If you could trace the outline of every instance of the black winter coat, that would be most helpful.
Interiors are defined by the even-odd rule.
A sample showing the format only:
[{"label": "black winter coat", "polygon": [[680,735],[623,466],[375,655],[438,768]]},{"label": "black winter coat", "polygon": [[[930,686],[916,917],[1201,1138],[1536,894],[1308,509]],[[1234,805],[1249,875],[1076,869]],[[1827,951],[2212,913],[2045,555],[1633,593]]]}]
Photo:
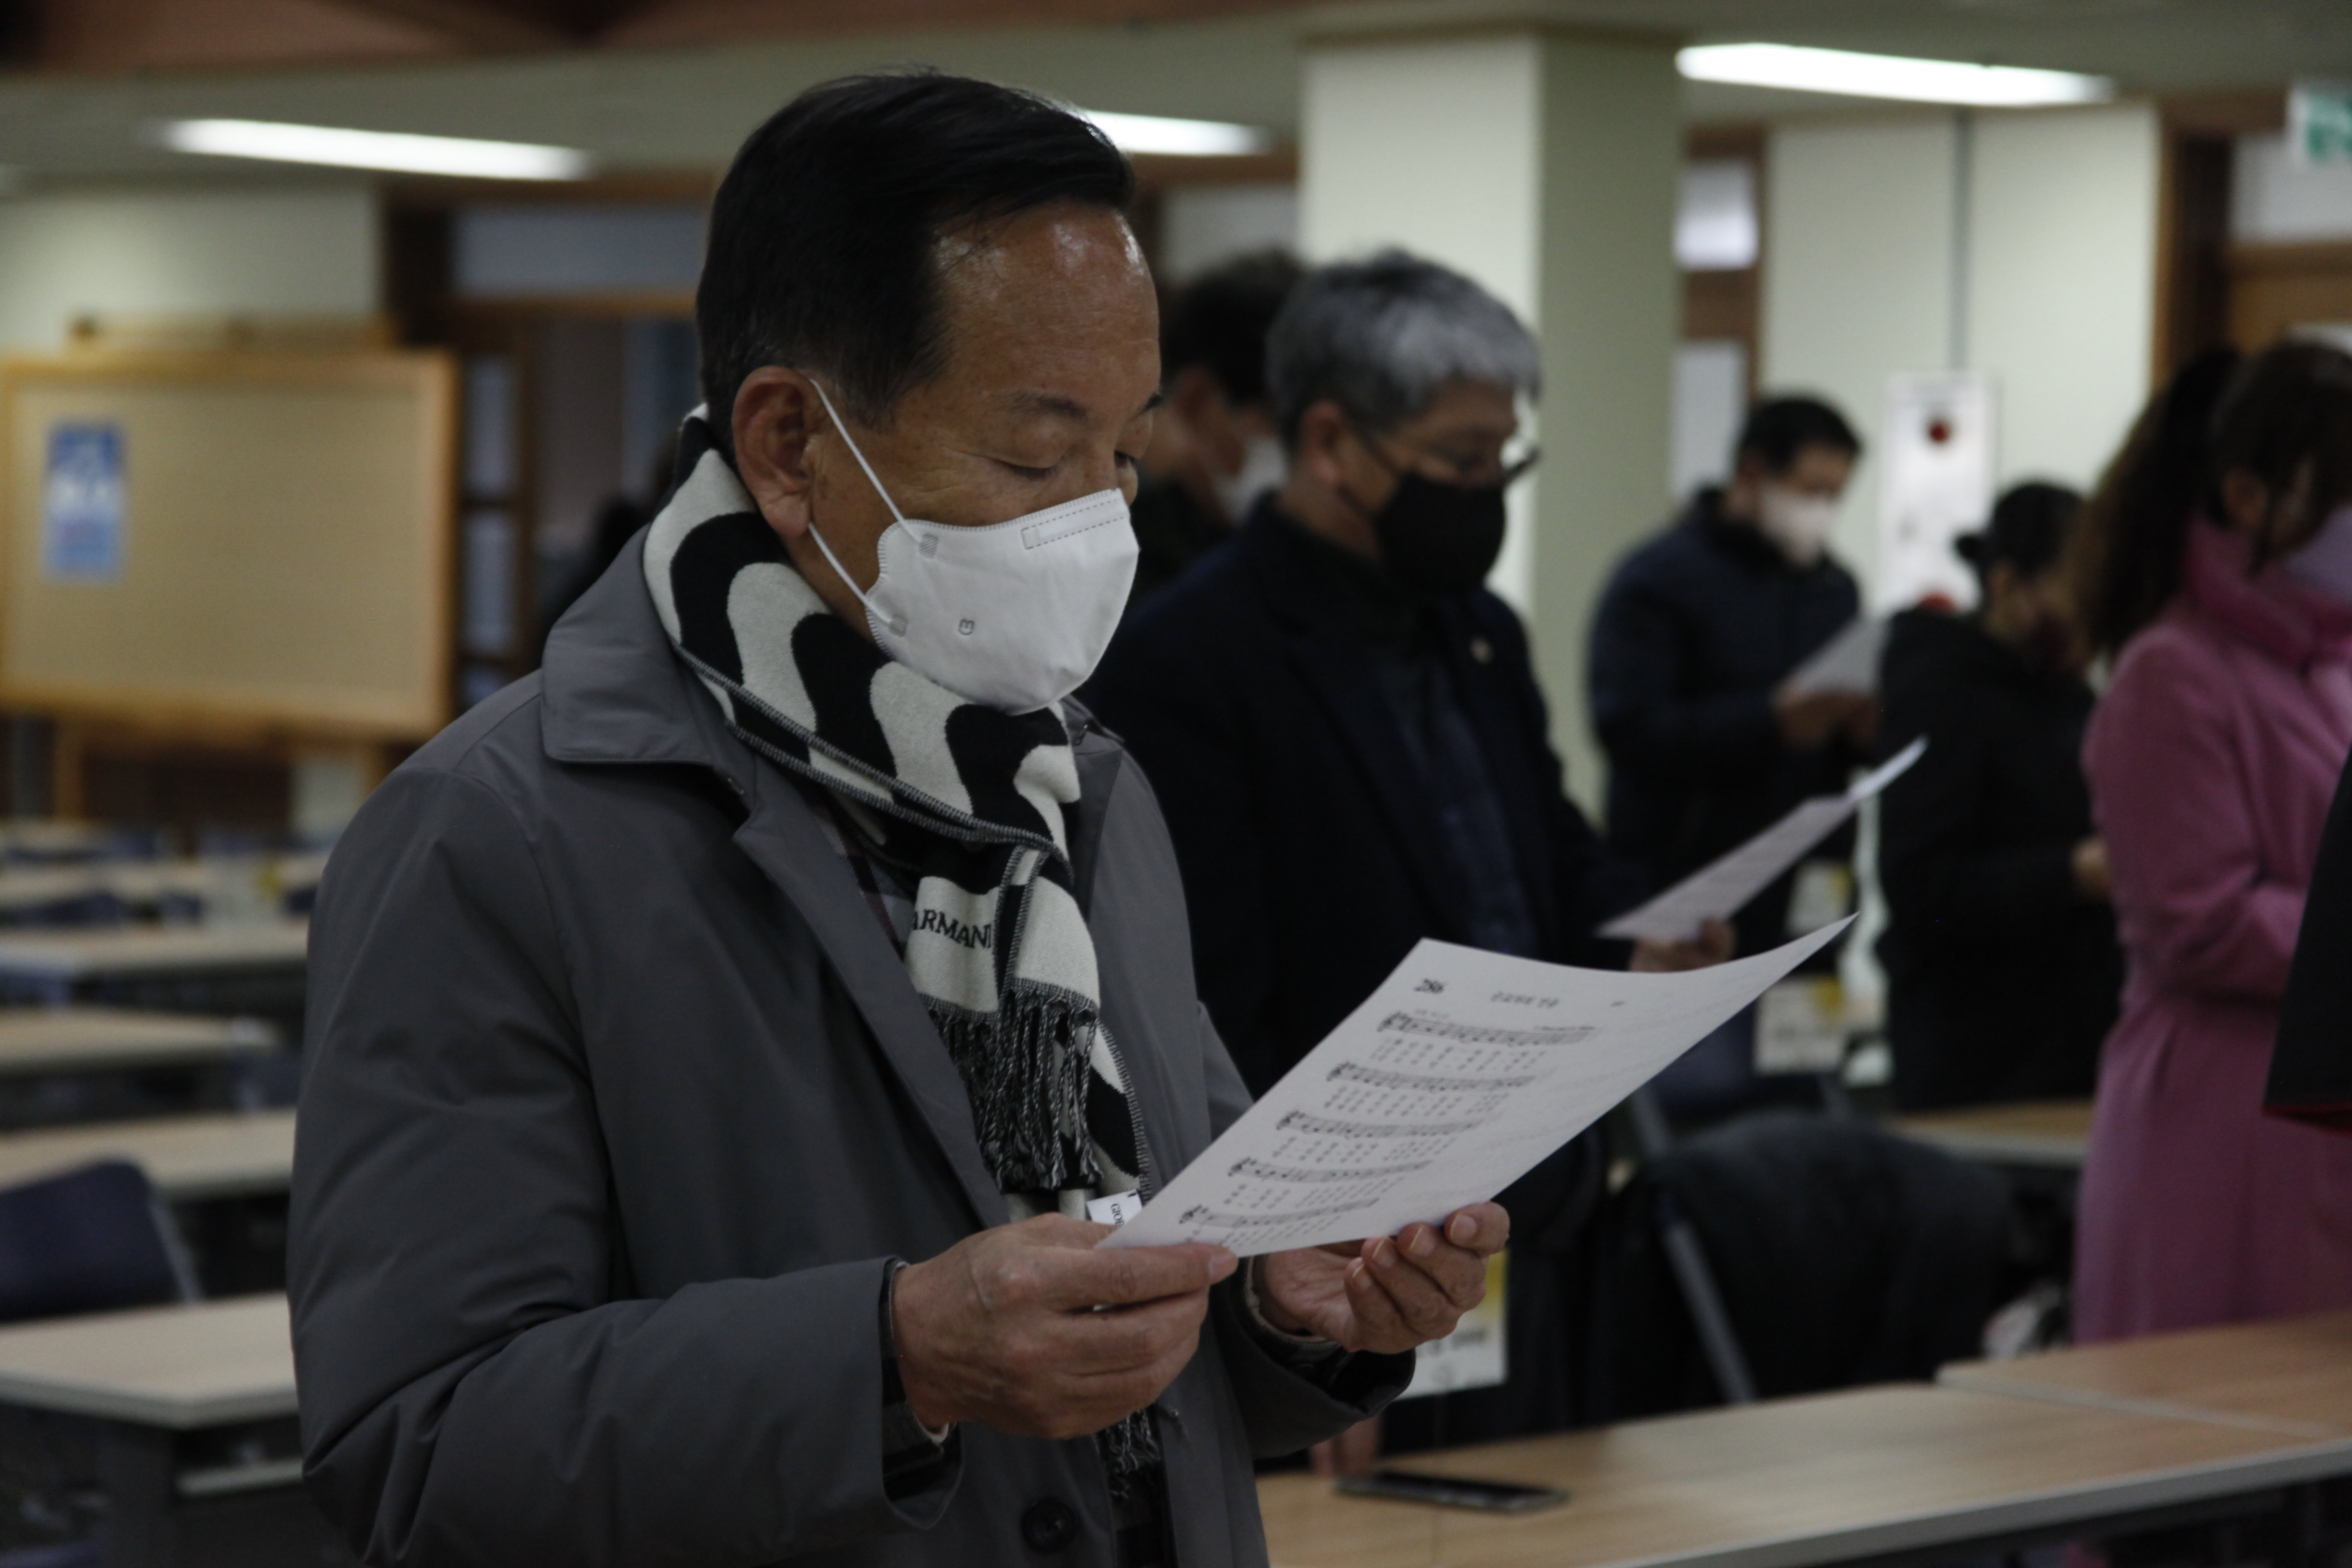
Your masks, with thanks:
[{"label": "black winter coat", "polygon": [[[1159,794],[1189,893],[1200,993],[1245,1080],[1261,1094],[1369,994],[1422,937],[1465,942],[1458,879],[1444,857],[1434,809],[1343,597],[1317,552],[1331,548],[1265,506],[1235,539],[1130,616],[1086,693],[1089,707],[1124,740]],[[1498,598],[1481,590],[1434,604],[1434,631],[1503,807],[1547,960],[1623,963],[1591,942],[1592,928],[1641,895],[1639,877],[1606,859],[1595,833],[1563,792],[1561,765],[1549,745],[1546,714],[1518,619]]]},{"label": "black winter coat", "polygon": [[[1423,937],[1466,942],[1460,879],[1443,852],[1435,812],[1337,569],[1328,546],[1281,514],[1268,499],[1236,536],[1129,616],[1086,696],[1146,770],[1168,822],[1189,901],[1199,994],[1252,1090],[1262,1093],[1366,997]],[[1622,968],[1626,949],[1589,933],[1646,891],[1639,874],[1605,856],[1596,835],[1566,795],[1520,622],[1501,600],[1482,590],[1433,603],[1430,628],[1480,747],[1517,854],[1544,959]],[[1507,1385],[1445,1400],[1444,1438],[1457,1442],[1553,1428],[1570,1419],[1586,1224],[1601,1190],[1598,1136],[1588,1132],[1500,1195],[1513,1220]],[[1390,1431],[1393,1447],[1416,1447],[1433,1437],[1422,1401]]]},{"label": "black winter coat", "polygon": [[[1754,529],[1722,518],[1719,491],[1704,490],[1672,528],[1633,551],[1616,570],[1596,610],[1590,643],[1589,686],[1593,721],[1611,764],[1608,806],[1610,846],[1664,886],[1745,842],[1806,797],[1842,790],[1857,756],[1842,742],[1799,753],[1783,744],[1770,702],[1775,687],[1859,614],[1859,593],[1852,574],[1826,554],[1811,567],[1796,567]],[[1784,942],[1791,878],[1784,878],[1752,900],[1735,921],[1742,953],[1762,951]],[[1840,834],[1814,853],[1833,858],[1850,853],[1851,834]]]},{"label": "black winter coat", "polygon": [[1889,1024],[1898,1105],[1913,1110],[2090,1094],[2100,1045],[2116,1016],[2123,971],[2111,906],[2084,900],[2074,887],[2073,847],[2095,830],[2078,754],[2094,697],[2081,679],[2039,663],[1991,638],[1971,620],[1925,610],[1896,616],[1885,658],[1882,743],[1890,752],[1924,733],[1930,744],[1919,763],[1888,789],[1881,804],[1879,868],[1891,921],[1877,948],[1889,977]]}]

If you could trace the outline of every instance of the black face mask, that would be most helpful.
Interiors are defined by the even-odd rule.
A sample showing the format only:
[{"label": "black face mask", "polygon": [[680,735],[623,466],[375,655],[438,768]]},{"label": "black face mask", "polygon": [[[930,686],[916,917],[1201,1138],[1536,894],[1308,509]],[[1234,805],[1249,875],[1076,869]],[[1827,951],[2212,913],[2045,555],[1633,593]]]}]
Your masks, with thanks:
[{"label": "black face mask", "polygon": [[1482,585],[1498,556],[1507,529],[1504,486],[1464,486],[1439,482],[1410,469],[1402,474],[1390,500],[1370,518],[1387,574],[1397,586],[1425,595],[1441,596],[1466,592]]}]

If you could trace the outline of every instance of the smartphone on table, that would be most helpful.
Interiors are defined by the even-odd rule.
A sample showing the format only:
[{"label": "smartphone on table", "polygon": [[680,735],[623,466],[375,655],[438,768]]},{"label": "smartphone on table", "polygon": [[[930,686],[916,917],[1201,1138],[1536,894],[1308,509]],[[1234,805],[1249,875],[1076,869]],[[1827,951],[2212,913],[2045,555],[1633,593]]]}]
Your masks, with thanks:
[{"label": "smartphone on table", "polygon": [[1344,1494],[1507,1513],[1530,1512],[1567,1503],[1570,1494],[1566,1489],[1454,1477],[1426,1475],[1384,1468],[1366,1474],[1339,1477],[1336,1488]]}]

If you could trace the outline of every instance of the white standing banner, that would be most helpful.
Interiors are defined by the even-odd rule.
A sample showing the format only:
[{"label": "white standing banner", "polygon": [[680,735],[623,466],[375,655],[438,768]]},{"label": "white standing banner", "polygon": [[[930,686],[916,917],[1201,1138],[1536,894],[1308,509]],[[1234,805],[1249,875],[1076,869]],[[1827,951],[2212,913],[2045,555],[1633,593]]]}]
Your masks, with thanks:
[{"label": "white standing banner", "polygon": [[1957,537],[1984,526],[1994,501],[1994,388],[1990,375],[1978,371],[1898,374],[1889,379],[1881,452],[1880,544],[1874,602],[1882,611],[1902,610],[1930,599],[1944,599],[1956,608],[1972,607],[1978,594],[1973,573],[1952,547]]}]

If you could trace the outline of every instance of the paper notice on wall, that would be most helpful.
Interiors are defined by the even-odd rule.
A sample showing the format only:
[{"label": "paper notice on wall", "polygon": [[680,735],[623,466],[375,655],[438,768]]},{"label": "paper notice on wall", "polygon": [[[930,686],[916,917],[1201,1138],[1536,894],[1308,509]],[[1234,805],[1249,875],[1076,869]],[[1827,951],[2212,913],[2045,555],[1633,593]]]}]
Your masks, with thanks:
[{"label": "paper notice on wall", "polygon": [[1601,927],[1601,935],[1620,940],[1691,941],[1708,920],[1727,920],[1855,814],[1862,802],[1878,794],[1916,762],[1927,744],[1924,736],[1840,795],[1816,797],[1801,803],[1779,822],[1644,904]]},{"label": "paper notice on wall", "polygon": [[1222,1136],[1101,1245],[1109,1248],[1208,1241],[1246,1256],[1391,1234],[1414,1222],[1436,1223],[1465,1205],[1489,1199],[1601,1116],[1843,930],[1844,921],[1766,953],[1686,973],[1655,974],[1577,969],[1423,940],[1376,991]]},{"label": "paper notice on wall", "polygon": [[1970,607],[1978,595],[1973,572],[1953,549],[1956,538],[1984,526],[1994,500],[1994,389],[1990,376],[1981,372],[1958,371],[1897,374],[1889,380],[1881,463],[1880,548],[1874,602],[1885,611],[1906,609],[1926,601],[1943,601],[1957,608]]},{"label": "paper notice on wall", "polygon": [[59,424],[49,428],[43,490],[42,563],[45,574],[55,580],[104,583],[117,580],[121,569],[126,503],[122,435],[117,425],[99,424]]}]

